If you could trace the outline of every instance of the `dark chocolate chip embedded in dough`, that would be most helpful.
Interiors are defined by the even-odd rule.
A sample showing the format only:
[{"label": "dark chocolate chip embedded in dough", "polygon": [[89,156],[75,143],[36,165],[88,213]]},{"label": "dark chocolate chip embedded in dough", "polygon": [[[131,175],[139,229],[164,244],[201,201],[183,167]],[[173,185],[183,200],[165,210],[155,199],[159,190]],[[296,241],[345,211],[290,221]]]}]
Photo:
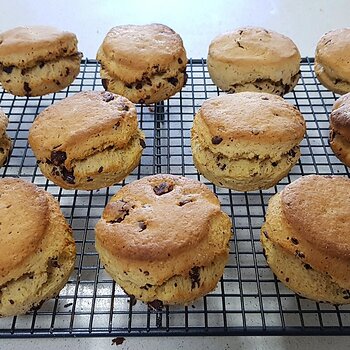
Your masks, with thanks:
[{"label": "dark chocolate chip embedded in dough", "polygon": [[8,74],[12,73],[12,71],[14,67],[13,65],[9,66],[5,67],[7,66],[5,66],[2,68],[4,72]]},{"label": "dark chocolate chip embedded in dough", "polygon": [[125,86],[130,89],[132,88],[132,84],[126,83],[125,82]]},{"label": "dark chocolate chip embedded in dough", "polygon": [[183,62],[181,58],[178,58],[178,63],[180,64],[184,63]]},{"label": "dark chocolate chip embedded in dough", "polygon": [[51,161],[53,165],[59,166],[63,164],[67,158],[66,152],[62,151],[52,151],[51,154]]},{"label": "dark chocolate chip embedded in dough", "polygon": [[39,68],[42,69],[44,67],[45,63],[44,62],[40,62],[39,64]]},{"label": "dark chocolate chip embedded in dough", "polygon": [[155,186],[153,189],[156,195],[160,196],[170,192],[173,190],[173,185],[165,182],[164,182],[159,185],[160,186]]},{"label": "dark chocolate chip embedded in dough", "polygon": [[144,231],[147,227],[146,223],[142,221],[138,223],[140,224],[139,225],[140,231],[138,232],[140,232]]},{"label": "dark chocolate chip embedded in dough", "polygon": [[199,289],[200,285],[200,267],[196,266],[194,266],[189,272],[189,276],[191,280],[191,289],[192,289],[196,288],[196,284]]},{"label": "dark chocolate chip embedded in dough", "polygon": [[291,241],[294,245],[298,245],[299,243],[298,239],[297,239],[293,237],[292,236]]},{"label": "dark chocolate chip embedded in dough", "polygon": [[184,206],[184,205],[192,202],[192,200],[190,199],[185,199],[181,201],[180,201],[178,205],[180,206]]},{"label": "dark chocolate chip embedded in dough", "polygon": [[171,78],[167,78],[167,81],[174,86],[176,86],[178,83],[178,79],[175,77],[169,77]]},{"label": "dark chocolate chip embedded in dough", "polygon": [[114,100],[114,95],[112,93],[108,92],[104,92],[103,94],[102,92],[102,97],[103,101],[108,103],[109,102],[113,100]]},{"label": "dark chocolate chip embedded in dough", "polygon": [[145,276],[148,276],[149,274],[149,272],[147,271],[145,271],[143,272]]},{"label": "dark chocolate chip embedded in dough", "polygon": [[297,256],[302,259],[306,258],[305,257],[305,254],[302,252],[298,250],[297,249],[295,253],[296,255]]},{"label": "dark chocolate chip embedded in dough", "polygon": [[138,90],[142,89],[142,83],[141,82],[137,82],[135,86],[136,89]]},{"label": "dark chocolate chip embedded in dough", "polygon": [[25,69],[21,69],[21,75],[25,75],[26,74],[26,70]]},{"label": "dark chocolate chip embedded in dough", "polygon": [[265,230],[264,229],[263,233],[266,238],[269,239],[269,236],[267,231]]},{"label": "dark chocolate chip embedded in dough", "polygon": [[30,87],[28,82],[24,82],[23,87],[24,91],[26,92],[26,96],[30,96],[30,94],[32,90]]},{"label": "dark chocolate chip embedded in dough", "polygon": [[98,173],[101,173],[103,170],[103,166],[102,166],[98,169]]},{"label": "dark chocolate chip embedded in dough", "polygon": [[70,171],[64,167],[62,167],[61,171],[62,175],[62,179],[66,182],[70,184],[75,184],[75,180],[74,171],[72,170]]},{"label": "dark chocolate chip embedded in dough", "polygon": [[147,148],[146,147],[146,144],[144,140],[145,139],[140,139],[140,144],[143,149]]},{"label": "dark chocolate chip embedded in dough", "polygon": [[15,303],[14,300],[10,299],[9,300],[10,304],[13,305]]},{"label": "dark chocolate chip embedded in dough", "polygon": [[221,138],[223,137],[218,136],[214,136],[211,141],[212,141],[212,144],[216,145],[221,143],[223,139]]},{"label": "dark chocolate chip embedded in dough", "polygon": [[291,156],[291,157],[295,157],[296,153],[292,148],[287,154]]},{"label": "dark chocolate chip embedded in dough", "polygon": [[304,264],[304,268],[307,270],[309,270],[313,268],[308,264],[306,264],[308,263]]},{"label": "dark chocolate chip embedded in dough", "polygon": [[66,77],[70,74],[70,70],[67,66],[66,68],[66,72],[65,70]]}]

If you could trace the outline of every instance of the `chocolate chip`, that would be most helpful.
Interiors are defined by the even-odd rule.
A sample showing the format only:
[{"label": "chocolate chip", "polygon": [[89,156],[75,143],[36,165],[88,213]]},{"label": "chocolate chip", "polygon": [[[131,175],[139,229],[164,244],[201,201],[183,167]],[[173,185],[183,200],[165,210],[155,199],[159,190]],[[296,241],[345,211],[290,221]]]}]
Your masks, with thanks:
[{"label": "chocolate chip", "polygon": [[98,173],[101,173],[103,170],[103,166],[102,166],[98,169]]},{"label": "chocolate chip", "polygon": [[180,64],[184,63],[183,62],[181,58],[178,58],[178,63]]},{"label": "chocolate chip", "polygon": [[142,83],[141,82],[137,82],[135,86],[136,89],[138,90],[142,89]]},{"label": "chocolate chip", "polygon": [[57,86],[60,86],[61,85],[60,81],[56,80],[53,81],[55,82]]},{"label": "chocolate chip", "polygon": [[164,182],[159,185],[160,186],[155,186],[153,189],[156,195],[160,196],[170,192],[173,190],[173,185],[165,182]]},{"label": "chocolate chip", "polygon": [[295,157],[296,153],[292,148],[287,154],[292,157]]},{"label": "chocolate chip", "polygon": [[147,291],[148,289],[152,287],[152,284],[146,283],[146,285],[140,287],[140,289],[143,289]]},{"label": "chocolate chip", "polygon": [[52,258],[51,258],[49,262],[50,266],[56,268],[60,268],[60,263],[59,265],[58,258],[56,257]]},{"label": "chocolate chip", "polygon": [[294,245],[298,245],[299,243],[299,242],[296,238],[292,237],[291,240],[291,241]]},{"label": "chocolate chip", "polygon": [[29,85],[29,83],[25,82],[24,81],[23,88],[26,93],[26,96],[30,96],[30,94],[32,90]]},{"label": "chocolate chip", "polygon": [[273,162],[270,164],[274,167],[275,167],[279,164],[277,162]]},{"label": "chocolate chip", "polygon": [[9,300],[10,304],[13,305],[15,303],[14,300],[10,299]]},{"label": "chocolate chip", "polygon": [[12,71],[14,67],[12,64],[11,66],[9,66],[5,67],[5,66],[2,68],[4,72],[8,74],[12,73]]},{"label": "chocolate chip", "polygon": [[244,48],[240,43],[239,41],[236,41],[239,48],[245,49]]},{"label": "chocolate chip", "polygon": [[302,259],[305,258],[305,254],[302,252],[298,250],[297,249],[295,253],[296,255],[297,256]]},{"label": "chocolate chip", "polygon": [[212,144],[216,145],[221,143],[223,139],[221,138],[223,137],[218,136],[214,136],[212,139]]},{"label": "chocolate chip", "polygon": [[199,289],[200,285],[200,268],[198,266],[194,266],[189,272],[189,276],[191,279],[191,289],[194,289],[196,286],[196,284]]},{"label": "chocolate chip", "polygon": [[147,303],[149,309],[155,311],[161,310],[163,307],[163,302],[159,300],[156,299],[151,302]]},{"label": "chocolate chip", "polygon": [[21,75],[25,75],[26,74],[26,70],[25,69],[21,69]]},{"label": "chocolate chip", "polygon": [[178,79],[175,77],[169,77],[171,78],[167,78],[167,81],[170,83],[174,86],[176,86],[178,83]]},{"label": "chocolate chip", "polygon": [[102,85],[106,91],[107,89],[108,91],[108,80],[106,79],[101,79]]},{"label": "chocolate chip", "polygon": [[126,339],[125,338],[120,336],[121,337],[117,337],[113,339],[112,340],[112,344],[110,345],[118,345],[116,346],[123,344],[123,343]]},{"label": "chocolate chip", "polygon": [[289,278],[288,277],[284,280],[288,283],[289,282]]},{"label": "chocolate chip", "polygon": [[144,140],[145,139],[140,139],[140,144],[143,149],[147,148],[146,147],[146,144]]},{"label": "chocolate chip", "polygon": [[269,98],[265,97],[261,97],[261,100],[269,100]]},{"label": "chocolate chip", "polygon": [[144,231],[147,227],[146,223],[142,221],[143,222],[139,222],[139,226],[140,230],[139,232],[140,232]]},{"label": "chocolate chip", "polygon": [[62,173],[62,177],[64,181],[70,184],[75,184],[75,182],[74,171],[72,170],[70,171],[64,167],[63,166],[61,170]]},{"label": "chocolate chip", "polygon": [[125,86],[130,89],[132,88],[132,84],[126,83],[125,82]]},{"label": "chocolate chip", "polygon": [[265,230],[264,229],[263,233],[266,238],[269,239],[269,236],[267,231]]},{"label": "chocolate chip", "polygon": [[42,69],[44,67],[45,63],[44,62],[40,62],[39,64],[39,68]]},{"label": "chocolate chip", "polygon": [[109,102],[113,100],[114,100],[114,95],[109,92],[105,92],[103,93],[102,94],[102,98],[104,102]]},{"label": "chocolate chip", "polygon": [[192,200],[190,199],[186,199],[181,201],[180,201],[178,205],[181,206],[183,206],[188,203],[192,202]]},{"label": "chocolate chip", "polygon": [[145,271],[143,272],[145,276],[148,276],[149,274],[149,272],[147,271]]},{"label": "chocolate chip", "polygon": [[88,176],[86,181],[88,182],[92,182],[94,180],[90,177],[89,178]]},{"label": "chocolate chip", "polygon": [[66,72],[65,70],[66,77],[70,74],[70,70],[67,66],[66,68]]},{"label": "chocolate chip", "polygon": [[51,154],[51,161],[53,165],[59,166],[63,164],[67,158],[66,152],[62,151],[52,151]]},{"label": "chocolate chip", "polygon": [[223,164],[220,169],[223,171],[225,170],[226,166],[226,164]]},{"label": "chocolate chip", "polygon": [[308,264],[306,264],[308,263],[304,264],[304,268],[307,270],[309,270],[313,268]]}]

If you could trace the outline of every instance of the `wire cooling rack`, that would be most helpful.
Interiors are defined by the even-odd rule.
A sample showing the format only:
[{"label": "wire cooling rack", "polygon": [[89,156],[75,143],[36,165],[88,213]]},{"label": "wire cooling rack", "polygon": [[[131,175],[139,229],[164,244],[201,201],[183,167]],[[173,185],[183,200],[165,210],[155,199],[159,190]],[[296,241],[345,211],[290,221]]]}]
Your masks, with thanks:
[{"label": "wire cooling rack", "polygon": [[[61,92],[37,98],[18,98],[0,90],[0,105],[10,118],[9,133],[14,142],[14,149],[7,165],[0,169],[0,177],[18,176],[35,183],[53,194],[60,202],[63,213],[73,228],[78,253],[74,272],[59,296],[44,303],[40,309],[23,316],[0,319],[0,337],[105,336],[214,335],[350,334],[350,307],[316,303],[297,296],[278,281],[267,266],[259,240],[259,231],[263,221],[269,198],[290,182],[305,174],[335,174],[349,176],[349,170],[335,157],[328,144],[328,116],[336,96],[322,87],[315,78],[312,59],[304,58],[302,62],[301,69],[302,76],[295,90],[284,97],[299,108],[307,121],[307,135],[301,143],[302,157],[287,177],[276,186],[268,190],[242,193],[216,187],[198,174],[193,164],[190,145],[190,130],[194,115],[204,100],[220,93],[209,78],[205,60],[191,59],[188,65],[188,81],[186,87],[179,93],[163,103],[150,106],[138,106],[138,111],[140,126],[146,135],[146,147],[139,167],[122,183],[112,187],[91,192],[64,190],[47,181],[38,168],[32,152],[27,143],[28,129],[37,114],[52,103],[82,90],[102,90],[96,61],[87,59],[82,61],[80,74],[72,85]],[[177,306],[154,310],[144,303],[131,300],[110,278],[101,265],[94,247],[94,227],[110,197],[123,185],[147,175],[158,173],[171,173],[198,179],[205,183],[218,195],[223,209],[232,217],[235,234],[231,242],[230,257],[223,276],[216,289],[205,297],[186,307]]]}]

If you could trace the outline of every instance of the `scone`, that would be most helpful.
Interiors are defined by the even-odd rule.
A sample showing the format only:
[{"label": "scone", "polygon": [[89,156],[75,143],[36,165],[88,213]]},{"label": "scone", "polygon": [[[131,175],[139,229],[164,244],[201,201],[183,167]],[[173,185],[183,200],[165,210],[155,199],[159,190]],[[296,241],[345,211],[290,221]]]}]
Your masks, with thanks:
[{"label": "scone", "polygon": [[50,27],[42,26],[31,26],[29,27],[18,27],[7,31],[0,34],[0,81],[4,89],[17,96],[39,96],[59,91],[71,84],[79,73],[81,56],[77,48],[77,39],[75,34]]},{"label": "scone", "polygon": [[96,225],[96,248],[106,270],[117,283],[130,295],[145,302],[159,301],[164,304],[187,304],[213,290],[222,276],[229,252],[228,246],[231,235],[231,220],[220,208],[219,200],[206,186],[195,180],[173,175],[161,174],[146,177],[125,186],[113,197],[104,210],[102,217]]},{"label": "scone", "polygon": [[186,70],[187,58],[181,37],[170,28],[161,24],[150,24],[148,25],[123,25],[112,28],[108,33],[98,51],[97,58],[101,65],[100,73],[105,89],[126,97],[134,103],[144,103],[149,104],[158,102],[166,99],[180,91],[185,84],[187,79]]},{"label": "scone", "polygon": [[0,316],[10,316],[22,314],[40,306],[44,301],[58,294],[66,283],[74,267],[76,250],[71,230],[60,210],[59,204],[50,194],[34,185],[19,179],[9,178],[2,178],[0,182],[0,304]]},{"label": "scone", "polygon": [[310,175],[300,178],[286,187],[270,199],[267,211],[266,220],[261,230],[261,241],[268,264],[280,281],[296,293],[309,299],[337,304],[345,304],[350,303],[350,238],[349,234],[350,220],[350,179],[343,177]]},{"label": "scone", "polygon": [[205,101],[195,116],[192,131],[191,144],[194,163],[198,171],[215,185],[241,191],[247,191],[270,188],[277,183],[286,175],[299,159],[300,155],[299,144],[303,138],[305,131],[305,121],[299,110],[280,97],[272,94],[252,92],[243,92],[235,94],[223,95]]},{"label": "scone", "polygon": [[344,28],[331,31],[322,36],[317,45],[315,55],[315,64],[314,68],[317,78],[325,87],[334,92],[340,94],[344,94],[350,91],[350,28]]},{"label": "scone", "polygon": [[334,103],[332,112],[330,116],[330,145],[334,153],[346,166],[350,167],[350,92],[341,97]]},{"label": "scone", "polygon": [[8,119],[1,109],[0,110],[0,167],[4,165],[6,162],[11,151],[12,147],[12,142],[10,138],[6,133],[6,129],[8,125]]},{"label": "scone", "polygon": [[243,27],[216,37],[210,44],[207,58],[208,70],[211,78],[215,85],[224,91],[230,92],[255,91],[267,92],[279,95],[283,95],[293,90],[299,80],[300,74],[300,63],[301,57],[298,49],[292,40],[285,36],[273,31],[255,27]]},{"label": "scone", "polygon": [[84,91],[69,97],[47,108],[37,116],[29,131],[29,142],[43,174],[54,183],[66,189],[76,189],[91,190],[109,186],[122,180],[139,164],[143,149],[145,147],[144,134],[139,130],[135,105],[125,98],[108,92]]}]

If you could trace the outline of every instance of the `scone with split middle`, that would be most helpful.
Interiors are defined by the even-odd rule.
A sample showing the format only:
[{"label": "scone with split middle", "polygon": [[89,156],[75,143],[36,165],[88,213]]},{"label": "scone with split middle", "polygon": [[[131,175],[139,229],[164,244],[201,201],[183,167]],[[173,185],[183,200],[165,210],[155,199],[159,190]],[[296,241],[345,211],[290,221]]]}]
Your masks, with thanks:
[{"label": "scone with split middle", "polygon": [[11,178],[2,178],[0,182],[0,316],[12,316],[22,314],[40,306],[44,301],[58,294],[66,283],[74,267],[76,250],[71,230],[64,217],[56,200],[47,192],[23,180]]},{"label": "scone with split middle", "polygon": [[101,218],[96,226],[96,248],[106,270],[119,285],[129,294],[145,302],[160,301],[164,304],[187,304],[213,290],[222,276],[229,253],[229,240],[231,236],[231,220],[220,208],[219,200],[206,186],[198,181],[178,176],[163,174],[145,177],[125,186],[114,196],[106,207]]},{"label": "scone with split middle", "polygon": [[302,177],[285,187],[282,191],[271,198],[268,205],[266,220],[261,230],[261,241],[268,264],[280,281],[296,293],[309,299],[337,304],[350,304],[350,238],[349,234],[350,220],[350,179],[339,176],[328,176],[310,175]]},{"label": "scone with split middle", "polygon": [[97,58],[101,65],[100,73],[103,84],[106,90],[125,96],[134,103],[144,103],[149,104],[158,102],[166,99],[180,91],[185,84],[187,79],[186,70],[187,58],[181,37],[170,28],[161,24],[150,24],[146,25],[123,25],[112,28],[108,33],[98,51]]},{"label": "scone with split middle", "polygon": [[3,166],[6,162],[8,158],[12,148],[12,142],[10,138],[6,132],[6,129],[8,125],[8,119],[4,112],[0,109],[0,167]]},{"label": "scone with split middle", "polygon": [[265,93],[249,92],[242,92],[236,94],[222,95],[205,101],[195,116],[192,131],[191,144],[194,163],[198,171],[215,185],[241,191],[248,191],[269,188],[279,182],[290,170],[298,160],[300,156],[300,149],[299,144],[303,138],[305,131],[305,121],[299,110],[279,96]]},{"label": "scone with split middle", "polygon": [[283,95],[293,90],[299,80],[300,74],[300,63],[301,57],[298,49],[292,40],[285,36],[274,31],[256,27],[243,27],[231,32],[223,34],[215,38],[211,43],[209,47],[207,62],[209,74],[215,85],[224,91],[230,92],[257,91],[272,93],[279,95]]},{"label": "scone with split middle", "polygon": [[93,190],[112,185],[122,180],[139,164],[143,149],[145,146],[144,135],[139,128],[135,106],[124,97],[107,92],[89,91],[84,91],[69,97],[47,108],[37,116],[29,131],[29,142],[43,174],[50,180],[61,187],[67,189],[74,189]]},{"label": "scone with split middle", "polygon": [[339,98],[334,104],[332,112],[330,116],[330,134],[329,138],[331,147],[334,153],[346,166],[350,167],[350,93],[347,93]]},{"label": "scone with split middle", "polygon": [[81,53],[77,50],[77,39],[75,34],[66,31],[62,31],[52,27],[42,26],[30,26],[28,27],[19,27],[0,33],[0,81],[4,89],[17,96],[39,96],[60,91],[72,83],[79,72],[80,68]]},{"label": "scone with split middle", "polygon": [[314,69],[318,79],[325,87],[334,92],[340,94],[344,94],[350,92],[350,28],[343,28],[330,31],[322,36],[317,45],[315,55],[315,65]]}]

